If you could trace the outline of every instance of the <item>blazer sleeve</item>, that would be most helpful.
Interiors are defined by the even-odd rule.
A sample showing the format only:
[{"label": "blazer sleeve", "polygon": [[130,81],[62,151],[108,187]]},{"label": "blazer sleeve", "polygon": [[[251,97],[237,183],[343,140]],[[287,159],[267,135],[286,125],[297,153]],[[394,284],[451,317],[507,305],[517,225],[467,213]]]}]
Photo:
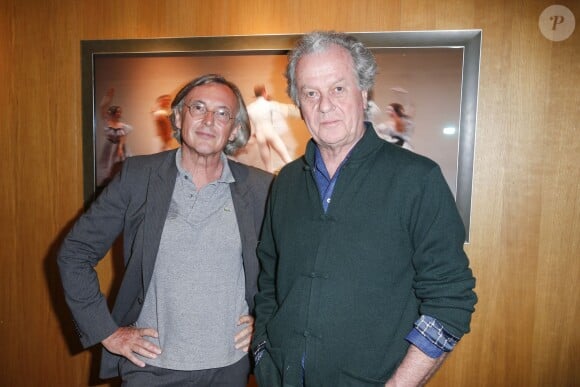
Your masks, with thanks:
[{"label": "blazer sleeve", "polygon": [[95,267],[103,258],[123,229],[124,223],[124,218],[129,201],[129,195],[127,177],[130,173],[131,162],[125,162],[121,172],[114,178],[91,206],[76,222],[66,237],[59,251],[57,259],[66,300],[73,316],[75,328],[82,344],[85,348],[98,343],[113,333],[118,327],[111,316],[106,299],[100,290],[100,286]]}]

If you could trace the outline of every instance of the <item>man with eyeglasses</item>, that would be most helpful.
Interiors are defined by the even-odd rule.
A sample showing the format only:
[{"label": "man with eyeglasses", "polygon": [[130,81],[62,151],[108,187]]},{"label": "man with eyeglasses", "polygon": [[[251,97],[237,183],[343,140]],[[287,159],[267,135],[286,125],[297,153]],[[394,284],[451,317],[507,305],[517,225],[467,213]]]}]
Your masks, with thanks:
[{"label": "man with eyeglasses", "polygon": [[[245,104],[237,87],[221,76],[210,74],[194,79],[178,92],[172,104],[172,123],[182,144],[179,149],[146,156],[133,157],[126,160],[121,171],[80,218],[67,236],[59,252],[58,261],[67,302],[72,312],[76,329],[82,343],[86,347],[100,343],[104,346],[100,377],[107,378],[120,375],[125,386],[153,385],[158,386],[180,385],[246,387],[251,365],[247,353],[253,330],[253,298],[257,291],[258,263],[255,252],[268,190],[273,176],[265,172],[233,161],[227,158],[247,143],[250,128]],[[107,301],[100,291],[95,267],[121,232],[123,236],[125,270],[121,286],[111,313],[107,306]]]}]

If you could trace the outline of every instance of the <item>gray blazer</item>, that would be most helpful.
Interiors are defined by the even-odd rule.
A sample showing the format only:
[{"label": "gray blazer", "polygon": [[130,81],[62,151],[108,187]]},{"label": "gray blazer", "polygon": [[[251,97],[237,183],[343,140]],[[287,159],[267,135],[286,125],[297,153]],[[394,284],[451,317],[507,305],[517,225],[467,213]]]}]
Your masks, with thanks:
[{"label": "gray blazer", "polygon": [[[138,318],[153,271],[161,236],[177,176],[176,150],[151,155],[132,157],[126,160],[121,171],[109,184],[85,214],[79,218],[65,239],[58,254],[58,263],[67,303],[72,313],[77,334],[85,348],[97,344],[110,335],[119,327],[133,324]],[[257,278],[259,271],[256,249],[272,174],[230,160],[229,165],[236,182],[230,184],[233,201],[241,235],[243,262],[246,280],[246,300],[252,313],[254,306],[254,296],[257,292]],[[125,270],[120,288],[111,313],[100,289],[95,266],[106,254],[122,231],[123,237],[123,246]],[[105,378],[117,376],[119,357],[103,349],[100,377]]]}]

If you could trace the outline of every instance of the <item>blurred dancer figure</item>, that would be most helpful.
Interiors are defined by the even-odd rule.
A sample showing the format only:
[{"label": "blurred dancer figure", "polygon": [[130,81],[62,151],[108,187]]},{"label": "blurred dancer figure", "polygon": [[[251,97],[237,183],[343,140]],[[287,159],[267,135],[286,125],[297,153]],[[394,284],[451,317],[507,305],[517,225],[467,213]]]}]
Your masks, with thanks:
[{"label": "blurred dancer figure", "polygon": [[266,170],[270,172],[274,171],[271,152],[273,150],[277,153],[284,164],[293,161],[285,145],[276,129],[277,122],[280,120],[279,116],[286,118],[291,116],[300,117],[299,111],[294,105],[282,103],[270,100],[268,93],[264,85],[255,85],[254,90],[256,100],[247,106],[248,112],[252,126],[252,134],[255,138],[257,143],[261,159]]},{"label": "blurred dancer figure", "polygon": [[116,105],[111,105],[115,92],[114,88],[109,88],[107,91],[100,104],[101,115],[105,122],[104,132],[105,136],[105,140],[99,161],[99,166],[97,178],[97,185],[102,186],[106,185],[120,168],[121,163],[130,156],[126,146],[126,137],[133,128],[129,125],[121,121],[122,111],[121,107]]},{"label": "blurred dancer figure", "polygon": [[386,140],[407,149],[414,150],[410,142],[414,127],[414,123],[411,116],[406,114],[403,106],[399,103],[390,103],[387,108],[387,113],[389,117],[387,128],[389,138]]},{"label": "blurred dancer figure", "polygon": [[156,107],[152,112],[158,135],[161,141],[160,151],[170,150],[179,147],[179,143],[173,135],[173,129],[170,121],[171,109],[171,103],[172,99],[170,95],[165,94],[160,96],[156,100]]},{"label": "blurred dancer figure", "polygon": [[[396,102],[392,103],[387,106],[384,113],[373,100],[369,100],[368,107],[366,112],[368,121],[372,123],[378,136],[384,140],[410,150],[414,149],[410,142],[414,129],[414,123],[412,116],[411,108],[405,108],[402,103]],[[400,87],[394,87],[390,89],[397,94],[397,99],[407,99],[408,91]]]}]

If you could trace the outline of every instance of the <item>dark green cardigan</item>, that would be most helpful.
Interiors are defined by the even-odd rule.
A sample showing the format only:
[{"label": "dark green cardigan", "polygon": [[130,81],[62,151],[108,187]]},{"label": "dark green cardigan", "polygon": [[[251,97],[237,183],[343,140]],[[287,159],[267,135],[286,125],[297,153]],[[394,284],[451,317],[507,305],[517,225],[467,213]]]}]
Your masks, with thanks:
[{"label": "dark green cardigan", "polygon": [[314,144],[309,142],[305,156],[284,167],[274,183],[258,251],[261,267],[256,305],[256,328],[254,346],[266,339],[268,352],[255,369],[261,387],[299,386],[302,355],[306,354],[306,379],[309,386],[370,386],[384,383],[400,363],[409,345],[405,338],[413,327],[413,322],[422,314],[437,318],[450,333],[458,337],[469,331],[469,322],[477,299],[473,290],[475,283],[463,248],[464,228],[451,193],[437,165],[432,161],[379,139],[370,125],[340,172],[327,213],[323,211],[319,194],[312,172],[314,164]]}]

